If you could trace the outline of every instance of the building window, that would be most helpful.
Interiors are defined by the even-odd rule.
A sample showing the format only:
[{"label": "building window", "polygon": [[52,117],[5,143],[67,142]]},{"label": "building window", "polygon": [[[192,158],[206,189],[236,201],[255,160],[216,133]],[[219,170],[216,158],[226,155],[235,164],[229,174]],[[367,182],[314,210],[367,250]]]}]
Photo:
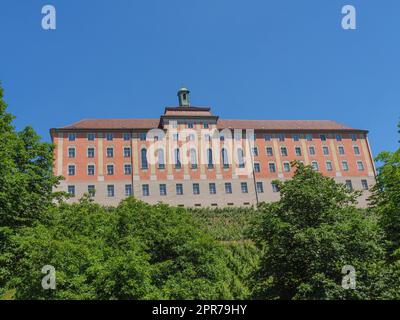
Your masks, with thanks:
[{"label": "building window", "polygon": [[285,135],[283,134],[278,134],[278,137],[279,141],[285,141]]},{"label": "building window", "polygon": [[326,141],[327,140],[326,135],[322,134],[320,136],[321,141]]},{"label": "building window", "polygon": [[197,169],[197,154],[195,149],[191,149],[190,152],[190,158],[191,168],[193,169]]},{"label": "building window", "polygon": [[253,156],[257,156],[260,154],[258,152],[258,148],[256,147],[252,147],[252,154]]},{"label": "building window", "polygon": [[95,165],[88,165],[87,168],[87,173],[90,177],[91,176],[95,175]]},{"label": "building window", "polygon": [[178,141],[179,139],[179,135],[177,132],[176,134],[173,134],[172,138],[173,136],[173,141]]},{"label": "building window", "polygon": [[356,155],[360,155],[360,150],[358,146],[355,146],[353,147],[354,151],[355,156]]},{"label": "building window", "polygon": [[312,161],[312,164],[311,165],[313,170],[318,171],[319,171],[319,166],[317,161]]},{"label": "building window", "polygon": [[261,182],[257,182],[256,184],[257,192],[260,193],[264,193],[263,183]]},{"label": "building window", "polygon": [[254,162],[254,171],[258,173],[259,171],[260,173],[260,163],[256,162],[255,164]]},{"label": "building window", "polygon": [[275,173],[276,172],[276,168],[275,163],[269,163],[269,170],[271,173]]},{"label": "building window", "polygon": [[129,147],[124,147],[124,157],[126,158],[131,157],[131,148]]},{"label": "building window", "polygon": [[222,148],[222,159],[223,167],[225,168],[229,168],[229,164],[228,153],[226,149],[224,148]]},{"label": "building window", "polygon": [[248,193],[248,187],[246,182],[241,182],[241,189],[242,193]]},{"label": "building window", "polygon": [[132,185],[130,184],[126,184],[125,187],[125,196],[131,196],[132,194]]},{"label": "building window", "polygon": [[209,128],[209,124],[208,123],[204,123],[203,127],[206,129]]},{"label": "building window", "polygon": [[111,133],[106,133],[106,140],[109,141],[113,141],[113,134]]},{"label": "building window", "polygon": [[165,196],[167,195],[167,191],[166,184],[160,184],[159,187],[160,192],[160,196]]},{"label": "building window", "polygon": [[323,146],[322,150],[323,148],[323,154],[327,156],[328,154],[329,156],[329,150],[328,146]]},{"label": "building window", "polygon": [[342,161],[342,170],[345,171],[349,171],[349,167],[347,161]]},{"label": "building window", "polygon": [[177,149],[175,149],[174,154],[175,165],[175,169],[180,169],[181,167],[180,155],[180,151],[177,147]]},{"label": "building window", "polygon": [[266,147],[266,152],[267,156],[273,156],[273,148],[271,147]]},{"label": "building window", "polygon": [[307,134],[306,137],[307,142],[308,141],[312,141],[313,139],[313,138],[312,134]]},{"label": "building window", "polygon": [[239,148],[237,149],[238,163],[239,168],[243,168],[245,167],[244,156],[243,149]]},{"label": "building window", "polygon": [[183,195],[183,185],[181,184],[176,184],[176,194],[179,195]]},{"label": "building window", "polygon": [[114,197],[115,193],[114,189],[114,185],[107,185],[107,196],[110,197]]},{"label": "building window", "polygon": [[164,154],[164,150],[162,149],[158,149],[157,152],[158,168],[159,169],[163,170],[164,168],[165,170],[165,163]]},{"label": "building window", "polygon": [[110,164],[108,165],[107,166],[107,175],[114,175],[114,165]]},{"label": "building window", "polygon": [[227,194],[231,194],[232,192],[232,187],[231,183],[225,183],[225,193]]},{"label": "building window", "polygon": [[364,171],[364,166],[362,161],[357,161],[357,165],[358,171]]},{"label": "building window", "polygon": [[190,122],[186,125],[188,125],[188,128],[192,129],[194,126],[192,122]]},{"label": "building window", "polygon": [[75,149],[74,147],[70,147],[69,149],[68,147],[68,157],[71,158],[75,158],[76,152],[75,153]]},{"label": "building window", "polygon": [[139,136],[140,141],[146,141],[146,132],[141,132],[140,131]]},{"label": "building window", "polygon": [[286,162],[283,163],[284,172],[290,172],[290,163]]},{"label": "building window", "polygon": [[147,151],[144,147],[142,150],[141,148],[141,169],[148,169],[147,155]]},{"label": "building window", "polygon": [[338,141],[342,141],[342,135],[340,134],[336,134],[336,140]]},{"label": "building window", "polygon": [[94,197],[95,195],[95,186],[93,185],[88,185],[88,192],[89,196]]},{"label": "building window", "polygon": [[68,137],[69,141],[75,141],[76,139],[76,134],[74,133],[68,133]]},{"label": "building window", "polygon": [[75,170],[76,172],[75,167],[75,165],[69,165],[68,168],[68,175],[70,176],[74,176],[75,174]]},{"label": "building window", "polygon": [[209,183],[209,190],[210,194],[216,194],[216,184],[214,183]]},{"label": "building window", "polygon": [[309,149],[309,153],[311,156],[315,155],[315,147],[314,146],[310,146]]},{"label": "building window", "polygon": [[333,170],[332,163],[329,161],[327,161],[326,164],[326,170],[330,172],[331,171]]},{"label": "building window", "polygon": [[357,134],[351,134],[350,136],[352,141],[357,141]]},{"label": "building window", "polygon": [[198,183],[194,183],[193,186],[193,194],[195,195],[199,195],[200,193],[200,187]]},{"label": "building window", "polygon": [[302,151],[301,147],[295,147],[295,152],[296,156],[302,156]]},{"label": "building window", "polygon": [[264,140],[267,141],[271,141],[271,135],[269,134],[265,134],[264,136]]},{"label": "building window", "polygon": [[286,157],[287,155],[288,157],[288,152],[286,147],[281,147],[281,155]]},{"label": "building window", "polygon": [[124,167],[124,174],[127,175],[131,175],[132,171],[131,168],[131,164],[125,164]]},{"label": "building window", "polygon": [[278,184],[275,183],[271,183],[273,192],[276,193],[278,193],[280,190]]},{"label": "building window", "polygon": [[145,196],[149,196],[149,185],[147,184],[143,184],[142,187],[142,195]]},{"label": "building window", "polygon": [[95,139],[95,134],[93,133],[88,133],[87,136],[87,140],[90,141],[94,141]]},{"label": "building window", "polygon": [[361,180],[363,190],[369,190],[369,188],[368,181],[366,180]]},{"label": "building window", "polygon": [[350,180],[346,180],[345,183],[346,188],[350,191],[354,190],[353,189],[352,181]]},{"label": "building window", "polygon": [[340,146],[338,147],[339,155],[344,155],[345,154],[345,150],[343,146]]},{"label": "building window", "polygon": [[293,135],[293,141],[297,141],[296,142],[300,140],[299,135]]},{"label": "building window", "polygon": [[212,169],[214,167],[213,162],[213,157],[212,150],[210,147],[207,151],[208,168],[208,169]]},{"label": "building window", "polygon": [[75,197],[75,186],[71,185],[69,185],[68,188],[68,194],[73,197]]},{"label": "building window", "polygon": [[131,134],[129,133],[123,133],[123,140],[126,141],[130,141],[131,138]]},{"label": "building window", "polygon": [[107,158],[112,158],[113,156],[113,147],[107,147],[106,152]]},{"label": "building window", "polygon": [[87,154],[88,158],[94,158],[95,154],[95,149],[91,147],[90,146],[87,150]]}]

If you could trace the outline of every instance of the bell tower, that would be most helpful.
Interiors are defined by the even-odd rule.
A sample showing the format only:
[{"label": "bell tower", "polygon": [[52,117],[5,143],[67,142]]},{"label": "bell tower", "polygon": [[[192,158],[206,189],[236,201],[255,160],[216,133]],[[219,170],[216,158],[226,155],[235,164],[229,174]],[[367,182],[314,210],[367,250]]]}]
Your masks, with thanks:
[{"label": "bell tower", "polygon": [[179,89],[177,94],[178,96],[179,102],[179,106],[182,107],[190,107],[190,103],[189,98],[190,91],[187,88],[183,87]]}]

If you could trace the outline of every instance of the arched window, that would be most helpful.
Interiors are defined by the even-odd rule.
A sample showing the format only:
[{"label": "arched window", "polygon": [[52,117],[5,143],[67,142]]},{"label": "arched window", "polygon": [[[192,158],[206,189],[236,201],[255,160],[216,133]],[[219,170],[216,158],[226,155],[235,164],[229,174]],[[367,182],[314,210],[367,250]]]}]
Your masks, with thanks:
[{"label": "arched window", "polygon": [[197,154],[196,149],[191,149],[190,152],[190,161],[192,169],[196,169],[197,167]]},{"label": "arched window", "polygon": [[237,149],[238,163],[239,168],[244,168],[245,166],[244,158],[244,154],[243,149],[239,148]]},{"label": "arched window", "polygon": [[213,149],[209,148],[207,150],[207,156],[208,168],[212,168],[214,167],[213,162],[213,157],[212,150]]},{"label": "arched window", "polygon": [[142,150],[141,148],[141,168],[144,169],[148,169],[147,155],[147,151],[144,147]]},{"label": "arched window", "polygon": [[158,168],[161,169],[165,169],[165,163],[164,150],[162,149],[158,149],[157,152]]},{"label": "arched window", "polygon": [[229,166],[228,152],[227,152],[226,148],[222,148],[222,161],[224,168],[228,168]]},{"label": "arched window", "polygon": [[177,150],[176,148],[174,152],[175,168],[179,169],[180,167],[181,169],[180,153],[180,151],[177,147]]}]

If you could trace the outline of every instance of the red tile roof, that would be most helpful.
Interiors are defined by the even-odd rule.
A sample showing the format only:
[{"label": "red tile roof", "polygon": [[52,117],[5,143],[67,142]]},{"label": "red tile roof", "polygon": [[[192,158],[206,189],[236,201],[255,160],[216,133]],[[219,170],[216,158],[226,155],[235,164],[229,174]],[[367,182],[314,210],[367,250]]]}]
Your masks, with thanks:
[{"label": "red tile roof", "polygon": [[85,119],[64,127],[60,129],[131,129],[135,128],[142,129],[157,128],[159,124],[159,119]]},{"label": "red tile roof", "polygon": [[[311,130],[317,130],[322,131],[326,130],[351,131],[367,131],[352,128],[338,123],[334,121],[326,120],[218,120],[218,129],[230,128],[233,129],[250,129],[279,131],[290,130],[298,130],[302,131]],[[59,129],[146,129],[157,128],[159,125],[160,119],[156,118],[157,119],[86,119],[61,128]]]},{"label": "red tile roof", "polygon": [[338,123],[334,121],[328,120],[220,120],[218,123],[218,128],[222,129],[224,128],[251,129],[274,130],[356,130],[352,128]]}]

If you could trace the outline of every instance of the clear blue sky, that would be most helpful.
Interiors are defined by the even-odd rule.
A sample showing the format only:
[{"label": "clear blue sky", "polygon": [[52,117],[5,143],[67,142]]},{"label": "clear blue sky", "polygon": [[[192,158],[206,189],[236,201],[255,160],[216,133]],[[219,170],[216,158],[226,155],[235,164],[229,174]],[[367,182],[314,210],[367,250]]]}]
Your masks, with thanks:
[{"label": "clear blue sky", "polygon": [[[358,128],[368,129],[374,154],[384,150],[393,150],[398,147],[396,125],[400,116],[400,0],[240,0],[106,0],[28,0],[0,0],[0,76],[10,111],[17,116],[16,124],[19,129],[28,124],[32,125],[44,139],[49,140],[48,128],[67,125],[83,118],[141,118],[158,117],[165,106],[177,104],[176,90],[183,84],[191,88],[193,105],[208,105],[223,119],[331,119]],[[41,27],[41,7],[46,4],[54,4],[57,10],[57,31],[44,31]],[[353,4],[357,10],[357,30],[344,31],[341,27],[341,7],[346,4]]]}]

